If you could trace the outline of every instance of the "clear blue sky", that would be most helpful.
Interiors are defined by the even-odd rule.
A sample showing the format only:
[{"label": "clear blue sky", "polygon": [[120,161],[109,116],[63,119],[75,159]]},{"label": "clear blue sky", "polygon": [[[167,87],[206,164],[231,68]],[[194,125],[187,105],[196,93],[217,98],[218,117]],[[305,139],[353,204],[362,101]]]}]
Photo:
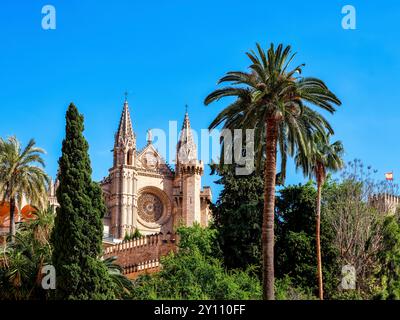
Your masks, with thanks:
[{"label": "clear blue sky", "polygon": [[[236,1],[195,1],[191,0],[117,1],[72,0],[64,1],[2,0],[0,4],[0,107],[1,113],[0,136],[15,135],[25,143],[32,137],[48,152],[46,159],[48,172],[55,177],[64,129],[64,114],[70,101],[74,101],[85,117],[85,136],[89,142],[94,178],[98,180],[105,176],[112,162],[111,149],[122,106],[124,90],[128,90],[134,129],[137,134],[139,147],[144,146],[146,129],[154,127],[167,129],[169,120],[182,121],[185,104],[189,104],[189,111],[193,128],[198,130],[207,126],[224,104],[220,103],[209,107],[203,105],[204,98],[215,86],[216,80],[229,70],[245,70],[249,62],[243,53],[253,48],[256,41],[265,45],[271,42],[291,44],[298,53],[296,63],[306,62],[305,74],[322,78],[343,101],[343,105],[334,117],[330,117],[339,139],[343,140],[346,150],[346,159],[360,158],[377,169],[382,176],[385,171],[394,170],[395,178],[400,174],[399,128],[400,124],[400,94],[398,78],[400,67],[399,25],[400,5],[398,1],[322,0],[308,1]],[[41,29],[41,7],[47,4],[53,4],[57,11],[57,30],[46,30]],[[344,30],[341,26],[341,8],[348,3],[356,7],[357,13],[357,30]],[[295,173],[290,162],[288,183],[303,181],[301,175]],[[215,177],[205,176],[205,184],[211,184]]]}]

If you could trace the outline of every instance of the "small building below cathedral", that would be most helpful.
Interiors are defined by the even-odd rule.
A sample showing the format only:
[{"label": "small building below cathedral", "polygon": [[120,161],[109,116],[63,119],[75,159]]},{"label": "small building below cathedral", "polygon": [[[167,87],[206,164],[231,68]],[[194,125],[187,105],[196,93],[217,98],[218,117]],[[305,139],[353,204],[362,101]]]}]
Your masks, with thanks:
[{"label": "small building below cathedral", "polygon": [[201,181],[204,170],[204,163],[197,159],[197,148],[192,135],[188,113],[186,112],[177,146],[177,151],[175,169],[171,168],[160,155],[152,143],[151,132],[148,133],[146,146],[139,151],[136,146],[136,137],[133,128],[128,103],[125,101],[118,129],[115,135],[113,154],[113,166],[109,170],[109,175],[102,180],[101,185],[104,195],[108,213],[104,218],[104,231],[107,238],[112,242],[118,242],[131,235],[137,230],[143,235],[159,233],[172,233],[179,225],[190,226],[196,222],[203,226],[207,226],[211,216],[209,205],[212,195],[210,187],[201,188]]}]

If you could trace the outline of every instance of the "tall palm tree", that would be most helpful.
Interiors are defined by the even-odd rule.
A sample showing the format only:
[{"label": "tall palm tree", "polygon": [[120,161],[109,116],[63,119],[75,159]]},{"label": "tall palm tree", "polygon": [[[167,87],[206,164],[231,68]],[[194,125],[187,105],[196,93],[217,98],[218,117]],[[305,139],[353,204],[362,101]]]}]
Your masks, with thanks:
[{"label": "tall palm tree", "polygon": [[340,170],[344,164],[342,158],[344,151],[343,144],[339,141],[330,144],[330,136],[328,135],[316,133],[310,141],[310,146],[308,154],[298,153],[295,158],[297,168],[301,168],[305,176],[316,179],[317,187],[316,212],[316,244],[317,264],[318,286],[319,298],[323,301],[323,286],[322,263],[321,253],[320,234],[321,201],[322,187],[326,177],[327,170],[332,172]]},{"label": "tall palm tree", "polygon": [[262,234],[263,252],[263,283],[264,299],[274,299],[274,221],[275,199],[276,171],[278,146],[281,154],[282,164],[281,172],[284,176],[287,155],[293,156],[296,150],[306,153],[307,149],[307,141],[315,131],[334,133],[328,122],[318,113],[306,105],[314,105],[331,113],[335,111],[335,105],[341,105],[340,101],[327,87],[324,82],[316,78],[305,78],[300,76],[304,65],[300,65],[292,69],[288,69],[295,55],[291,53],[291,47],[280,44],[275,48],[272,43],[266,54],[258,43],[257,52],[251,51],[246,54],[251,61],[250,72],[233,71],[228,73],[220,79],[218,83],[228,82],[232,85],[216,90],[205,98],[205,105],[209,104],[224,97],[236,97],[235,101],[222,110],[208,128],[213,129],[224,123],[224,128],[235,129],[255,129],[256,164],[260,166],[264,162],[264,204]]},{"label": "tall palm tree", "polygon": [[32,205],[43,207],[46,200],[46,193],[49,182],[49,178],[43,169],[45,165],[41,155],[45,153],[44,150],[35,146],[35,142],[32,138],[24,149],[15,137],[11,137],[6,140],[0,139],[0,196],[3,201],[9,201],[10,205],[10,230],[11,242],[15,234],[15,211],[18,204],[20,206],[24,198]]}]

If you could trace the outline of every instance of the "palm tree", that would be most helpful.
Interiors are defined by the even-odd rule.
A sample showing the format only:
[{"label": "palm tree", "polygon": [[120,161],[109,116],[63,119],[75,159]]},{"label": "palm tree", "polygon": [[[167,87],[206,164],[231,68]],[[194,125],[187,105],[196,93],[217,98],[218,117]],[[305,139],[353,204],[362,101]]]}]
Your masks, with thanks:
[{"label": "palm tree", "polygon": [[305,78],[300,76],[304,65],[300,65],[292,69],[288,69],[295,55],[291,53],[291,47],[280,44],[275,49],[272,43],[266,54],[258,43],[256,52],[250,51],[247,55],[251,61],[250,72],[228,72],[218,83],[229,82],[231,86],[215,90],[204,99],[206,105],[225,97],[236,97],[235,101],[222,110],[208,128],[213,129],[224,123],[224,128],[233,129],[246,129],[250,128],[255,129],[256,163],[259,168],[264,162],[264,203],[262,232],[263,254],[263,279],[264,299],[274,299],[274,220],[276,172],[278,145],[281,156],[281,173],[284,178],[287,155],[293,156],[296,149],[306,154],[307,148],[307,142],[315,131],[334,133],[325,118],[305,104],[314,105],[331,113],[335,111],[335,105],[341,105],[340,101],[327,87],[324,82],[316,78]]},{"label": "palm tree", "polygon": [[342,168],[344,164],[342,158],[344,150],[342,143],[339,140],[331,144],[329,135],[321,134],[317,133],[312,137],[308,154],[300,153],[297,154],[295,160],[297,168],[301,168],[305,176],[316,179],[317,187],[316,212],[316,245],[317,263],[318,285],[319,298],[323,301],[323,285],[322,264],[320,238],[321,197],[322,189],[325,180],[327,171],[335,172]]},{"label": "palm tree", "polygon": [[39,207],[43,207],[46,196],[47,187],[49,183],[49,178],[46,174],[43,169],[45,165],[41,155],[45,153],[44,150],[35,146],[35,142],[32,138],[24,149],[15,137],[11,137],[7,140],[0,139],[0,195],[3,201],[9,201],[10,205],[10,230],[11,242],[15,234],[15,211],[18,204],[20,206],[24,197],[32,205],[36,205]]}]

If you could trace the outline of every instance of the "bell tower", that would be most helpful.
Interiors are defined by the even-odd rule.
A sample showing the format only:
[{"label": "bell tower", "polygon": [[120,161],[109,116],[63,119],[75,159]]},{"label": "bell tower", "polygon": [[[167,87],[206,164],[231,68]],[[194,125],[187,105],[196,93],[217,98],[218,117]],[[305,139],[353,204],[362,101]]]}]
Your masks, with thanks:
[{"label": "bell tower", "polygon": [[110,198],[111,202],[111,233],[116,238],[123,238],[128,233],[133,232],[134,226],[134,213],[135,209],[134,204],[135,203],[134,194],[136,194],[136,178],[134,170],[136,151],[136,137],[133,131],[128,102],[127,99],[125,99],[117,133],[116,132],[113,153],[113,166],[110,170],[110,176],[112,181]]}]

